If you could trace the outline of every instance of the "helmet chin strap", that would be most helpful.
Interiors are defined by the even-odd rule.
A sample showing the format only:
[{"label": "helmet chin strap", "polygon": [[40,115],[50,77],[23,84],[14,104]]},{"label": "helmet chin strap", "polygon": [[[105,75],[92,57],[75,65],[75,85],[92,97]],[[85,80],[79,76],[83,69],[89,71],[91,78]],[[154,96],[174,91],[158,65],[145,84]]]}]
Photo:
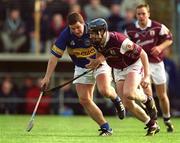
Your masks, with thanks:
[{"label": "helmet chin strap", "polygon": [[105,44],[107,37],[108,32],[106,30],[103,34],[102,39],[100,42],[100,47],[103,49],[105,46]]}]

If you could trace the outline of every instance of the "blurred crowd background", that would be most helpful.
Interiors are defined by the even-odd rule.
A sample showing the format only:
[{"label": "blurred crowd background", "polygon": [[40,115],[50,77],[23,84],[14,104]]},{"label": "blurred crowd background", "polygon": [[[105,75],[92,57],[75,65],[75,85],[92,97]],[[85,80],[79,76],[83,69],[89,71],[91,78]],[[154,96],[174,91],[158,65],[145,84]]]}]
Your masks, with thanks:
[{"label": "blurred crowd background", "polygon": [[[169,96],[171,104],[172,116],[180,116],[180,64],[179,66],[180,55],[180,0],[159,0],[155,1],[149,0],[81,0],[0,0],[0,114],[31,114],[33,110],[40,92],[39,83],[45,72],[51,46],[53,42],[58,36],[66,25],[66,18],[67,14],[74,11],[82,14],[86,22],[98,17],[106,18],[110,31],[116,31],[123,32],[127,24],[136,21],[134,10],[139,3],[147,2],[150,6],[151,10],[151,18],[165,24],[173,33],[174,41],[173,46],[164,52],[166,56],[164,60],[168,81],[167,83]],[[78,101],[77,95],[72,84],[69,84],[52,95],[50,96],[44,96],[38,110],[38,114],[59,114],[63,115],[86,114]],[[63,83],[69,80],[73,77],[73,65],[66,54],[65,54],[57,68],[55,73],[51,81],[51,87],[53,87]],[[115,113],[112,103],[100,95],[96,90],[94,99],[105,115],[114,115]],[[157,99],[156,95],[154,94],[155,99]]]}]

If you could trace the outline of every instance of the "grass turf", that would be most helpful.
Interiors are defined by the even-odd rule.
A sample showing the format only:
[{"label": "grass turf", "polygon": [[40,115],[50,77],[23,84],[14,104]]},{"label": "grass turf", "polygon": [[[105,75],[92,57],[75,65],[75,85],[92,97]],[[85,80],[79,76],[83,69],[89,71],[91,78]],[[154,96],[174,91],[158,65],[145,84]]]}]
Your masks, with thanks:
[{"label": "grass turf", "polygon": [[113,129],[114,133],[111,137],[98,137],[98,127],[95,122],[90,119],[89,117],[85,116],[74,116],[70,117],[56,116],[36,116],[33,129],[29,132],[25,131],[30,118],[30,116],[10,116],[0,115],[0,143],[59,143],[180,143],[180,118],[173,118],[172,120],[175,127],[174,133],[167,133],[165,127],[161,118],[158,119],[161,128],[161,132],[152,137],[146,137],[145,135],[146,131],[143,129],[144,125],[141,122],[134,118],[127,118],[123,120],[119,120],[118,118],[114,117],[105,117],[108,121]]}]

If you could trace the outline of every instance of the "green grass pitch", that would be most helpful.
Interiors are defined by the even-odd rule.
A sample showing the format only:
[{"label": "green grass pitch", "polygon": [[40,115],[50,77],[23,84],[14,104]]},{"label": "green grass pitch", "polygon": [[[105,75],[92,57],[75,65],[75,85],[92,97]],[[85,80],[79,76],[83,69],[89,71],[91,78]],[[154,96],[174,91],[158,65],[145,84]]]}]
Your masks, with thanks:
[{"label": "green grass pitch", "polygon": [[141,122],[134,118],[129,117],[123,120],[120,120],[116,117],[106,117],[112,128],[114,132],[112,136],[108,137],[102,137],[98,136],[98,125],[87,116],[73,116],[69,117],[59,116],[41,116],[37,115],[34,122],[34,126],[30,133],[25,131],[30,118],[30,116],[10,116],[0,115],[0,143],[180,143],[180,118],[173,118],[172,120],[174,124],[175,128],[174,133],[167,133],[165,127],[161,118],[157,119],[161,127],[161,132],[152,137],[145,137],[146,131],[142,128],[145,126]]}]

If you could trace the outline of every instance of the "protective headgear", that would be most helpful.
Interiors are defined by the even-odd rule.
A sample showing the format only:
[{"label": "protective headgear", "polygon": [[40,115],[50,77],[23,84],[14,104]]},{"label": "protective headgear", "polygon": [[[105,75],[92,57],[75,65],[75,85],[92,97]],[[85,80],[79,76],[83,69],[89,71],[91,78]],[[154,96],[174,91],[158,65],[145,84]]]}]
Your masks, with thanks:
[{"label": "protective headgear", "polygon": [[102,18],[98,18],[88,23],[88,31],[90,35],[90,39],[92,44],[102,44],[103,39],[107,36],[106,35],[105,33],[107,32],[108,28],[107,22],[103,19]]},{"label": "protective headgear", "polygon": [[103,29],[104,32],[108,30],[108,26],[106,21],[105,20],[101,18],[98,18],[92,21],[88,24],[88,30],[91,34],[91,32],[95,32],[98,33],[98,31],[102,31]]}]

